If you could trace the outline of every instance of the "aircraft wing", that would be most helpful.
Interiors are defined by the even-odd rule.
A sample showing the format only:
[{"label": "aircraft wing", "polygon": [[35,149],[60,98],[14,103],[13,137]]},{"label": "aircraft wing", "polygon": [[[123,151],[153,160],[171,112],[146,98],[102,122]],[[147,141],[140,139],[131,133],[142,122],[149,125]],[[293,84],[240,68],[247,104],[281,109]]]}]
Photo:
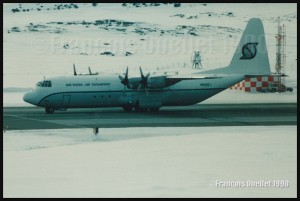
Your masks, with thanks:
[{"label": "aircraft wing", "polygon": [[150,76],[149,72],[145,77],[143,74],[141,69],[140,68],[141,73],[141,77],[134,77],[128,78],[128,70],[126,70],[125,77],[119,76],[121,82],[129,88],[134,89],[143,88],[160,89],[171,86],[181,81],[185,80],[206,79],[214,79],[221,78],[220,76],[204,75],[191,74],[181,75],[154,75]]},{"label": "aircraft wing", "polygon": [[218,76],[212,76],[194,75],[161,75],[159,76],[153,76],[149,77],[148,82],[148,87],[153,88],[163,88],[171,86],[183,80],[187,80],[204,79],[211,79],[222,78]]},{"label": "aircraft wing", "polygon": [[166,79],[170,79],[170,80],[174,79],[183,80],[187,80],[202,79],[211,79],[222,78],[219,76],[213,76],[197,75],[169,75],[171,76],[166,76]]}]

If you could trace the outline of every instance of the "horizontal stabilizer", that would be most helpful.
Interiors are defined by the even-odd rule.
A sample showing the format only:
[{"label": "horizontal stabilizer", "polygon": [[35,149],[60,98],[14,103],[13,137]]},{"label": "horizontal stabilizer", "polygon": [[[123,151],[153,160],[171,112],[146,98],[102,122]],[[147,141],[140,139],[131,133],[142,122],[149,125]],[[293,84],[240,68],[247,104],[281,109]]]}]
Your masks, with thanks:
[{"label": "horizontal stabilizer", "polygon": [[260,77],[260,76],[264,77],[268,76],[277,77],[287,77],[287,75],[285,74],[248,74],[244,76],[247,78]]}]

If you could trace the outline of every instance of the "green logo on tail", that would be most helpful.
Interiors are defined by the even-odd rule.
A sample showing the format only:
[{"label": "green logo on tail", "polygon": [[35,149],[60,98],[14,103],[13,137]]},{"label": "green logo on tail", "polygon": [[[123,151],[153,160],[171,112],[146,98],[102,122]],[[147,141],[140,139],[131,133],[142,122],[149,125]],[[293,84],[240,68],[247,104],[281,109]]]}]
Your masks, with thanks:
[{"label": "green logo on tail", "polygon": [[243,46],[242,50],[242,54],[244,54],[239,58],[242,59],[253,59],[256,55],[257,51],[256,47],[258,43],[247,43]]}]

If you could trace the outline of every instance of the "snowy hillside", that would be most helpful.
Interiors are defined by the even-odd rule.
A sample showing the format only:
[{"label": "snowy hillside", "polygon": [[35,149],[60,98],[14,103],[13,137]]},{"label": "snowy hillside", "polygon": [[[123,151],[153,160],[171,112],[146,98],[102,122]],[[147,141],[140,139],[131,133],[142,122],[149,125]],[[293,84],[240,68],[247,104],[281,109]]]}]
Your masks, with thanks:
[{"label": "snowy hillside", "polygon": [[275,35],[277,31],[277,25],[276,18],[280,16],[287,29],[287,44],[286,73],[290,76],[287,81],[296,87],[297,23],[297,13],[296,4],[182,4],[178,7],[174,7],[174,4],[146,5],[99,4],[95,5],[89,4],[70,4],[4,4],[3,16],[4,20],[3,30],[4,70],[4,87],[33,87],[36,82],[46,76],[72,75],[72,66],[75,62],[78,73],[88,73],[88,66],[96,73],[113,72],[117,74],[122,74],[128,65],[130,75],[138,74],[138,67],[141,66],[145,72],[164,71],[186,71],[191,69],[191,61],[194,51],[200,51],[203,59],[202,63],[205,70],[228,65],[248,20],[254,17],[258,17],[262,19],[265,29],[271,67],[274,71],[275,59]]}]

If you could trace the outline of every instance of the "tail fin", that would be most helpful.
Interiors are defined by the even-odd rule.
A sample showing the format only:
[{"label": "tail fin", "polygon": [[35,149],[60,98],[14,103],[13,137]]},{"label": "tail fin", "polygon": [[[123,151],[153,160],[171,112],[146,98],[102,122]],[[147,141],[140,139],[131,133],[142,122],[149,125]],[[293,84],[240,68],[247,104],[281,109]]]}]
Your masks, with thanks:
[{"label": "tail fin", "polygon": [[233,74],[254,75],[252,76],[259,75],[267,75],[271,73],[270,68],[268,54],[267,50],[264,30],[262,22],[259,18],[253,18],[249,20],[249,21],[244,31],[236,50],[230,63],[228,67],[211,70],[207,71],[207,73],[218,73]]},{"label": "tail fin", "polygon": [[268,54],[267,50],[264,30],[262,22],[259,18],[253,18],[249,20],[249,21],[245,29],[241,39],[233,57],[229,66],[228,67],[230,72],[235,73],[249,75],[262,75],[271,73],[270,68]]}]

